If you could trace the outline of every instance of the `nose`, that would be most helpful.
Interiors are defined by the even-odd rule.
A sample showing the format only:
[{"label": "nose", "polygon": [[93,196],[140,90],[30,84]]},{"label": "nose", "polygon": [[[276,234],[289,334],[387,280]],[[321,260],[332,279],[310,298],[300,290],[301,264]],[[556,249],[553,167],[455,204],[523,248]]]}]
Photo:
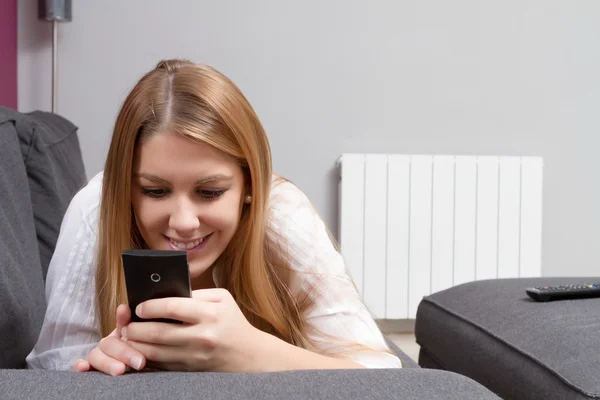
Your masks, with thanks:
[{"label": "nose", "polygon": [[183,236],[187,236],[187,234],[193,234],[200,226],[200,222],[195,208],[193,204],[185,200],[179,200],[177,203],[169,218],[169,227],[179,233]]}]

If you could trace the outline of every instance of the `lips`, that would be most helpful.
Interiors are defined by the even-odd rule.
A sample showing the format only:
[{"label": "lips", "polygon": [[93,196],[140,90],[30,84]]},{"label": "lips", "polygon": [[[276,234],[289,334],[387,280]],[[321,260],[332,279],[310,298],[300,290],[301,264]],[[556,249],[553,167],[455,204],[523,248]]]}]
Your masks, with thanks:
[{"label": "lips", "polygon": [[201,238],[195,241],[185,242],[181,242],[175,241],[172,239],[170,239],[171,244],[183,250],[188,250],[198,246],[199,244],[203,242],[204,238]]},{"label": "lips", "polygon": [[170,247],[174,250],[193,252],[197,251],[205,247],[206,243],[212,234],[212,233],[200,238],[189,241],[177,241],[173,239],[166,236],[165,237],[168,241]]}]

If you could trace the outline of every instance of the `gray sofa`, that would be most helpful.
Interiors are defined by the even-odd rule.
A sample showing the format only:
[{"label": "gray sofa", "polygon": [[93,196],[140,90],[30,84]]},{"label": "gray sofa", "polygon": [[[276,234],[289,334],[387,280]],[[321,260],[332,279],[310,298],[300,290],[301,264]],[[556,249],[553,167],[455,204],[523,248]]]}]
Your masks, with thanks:
[{"label": "gray sofa", "polygon": [[110,377],[97,372],[80,374],[69,371],[35,371],[26,369],[25,358],[36,342],[45,311],[44,280],[63,216],[71,198],[87,182],[79,145],[77,129],[73,124],[57,115],[40,112],[24,114],[0,106],[0,339],[0,395],[1,399],[26,398],[60,399],[67,398],[178,398],[231,399],[257,398],[266,399],[321,398],[357,399],[376,398],[428,399],[498,399],[494,394],[475,381],[455,373],[422,369],[404,353],[391,343],[392,348],[402,360],[405,368],[397,370],[297,371],[266,374],[236,374],[155,372],[129,373],[120,377]]},{"label": "gray sofa", "polygon": [[600,298],[537,303],[526,295],[525,289],[531,287],[600,281],[591,278],[539,278],[490,280],[473,282],[453,287],[427,297],[419,304],[415,329],[416,340],[420,346],[419,364],[424,367],[448,370],[468,376],[481,383],[504,399],[600,399]]}]

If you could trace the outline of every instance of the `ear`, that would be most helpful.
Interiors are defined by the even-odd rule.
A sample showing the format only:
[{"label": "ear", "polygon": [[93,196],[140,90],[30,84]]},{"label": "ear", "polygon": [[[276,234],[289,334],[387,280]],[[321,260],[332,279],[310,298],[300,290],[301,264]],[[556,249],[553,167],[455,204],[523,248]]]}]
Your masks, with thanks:
[{"label": "ear", "polygon": [[244,198],[244,204],[250,204],[252,200],[252,183],[249,168],[247,167],[243,169],[244,179],[244,190],[243,194]]}]

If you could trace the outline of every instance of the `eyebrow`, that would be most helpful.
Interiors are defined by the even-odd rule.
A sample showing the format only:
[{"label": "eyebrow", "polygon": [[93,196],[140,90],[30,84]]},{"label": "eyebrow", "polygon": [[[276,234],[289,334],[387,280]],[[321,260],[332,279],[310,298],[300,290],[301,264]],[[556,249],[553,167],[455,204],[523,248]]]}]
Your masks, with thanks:
[{"label": "eyebrow", "polygon": [[[205,177],[196,181],[195,184],[203,184],[211,182],[218,182],[231,181],[234,177],[221,174],[211,175],[212,176]],[[143,178],[157,184],[168,184],[169,182],[164,179],[152,174],[142,173],[137,173],[133,175],[137,178]]]}]

